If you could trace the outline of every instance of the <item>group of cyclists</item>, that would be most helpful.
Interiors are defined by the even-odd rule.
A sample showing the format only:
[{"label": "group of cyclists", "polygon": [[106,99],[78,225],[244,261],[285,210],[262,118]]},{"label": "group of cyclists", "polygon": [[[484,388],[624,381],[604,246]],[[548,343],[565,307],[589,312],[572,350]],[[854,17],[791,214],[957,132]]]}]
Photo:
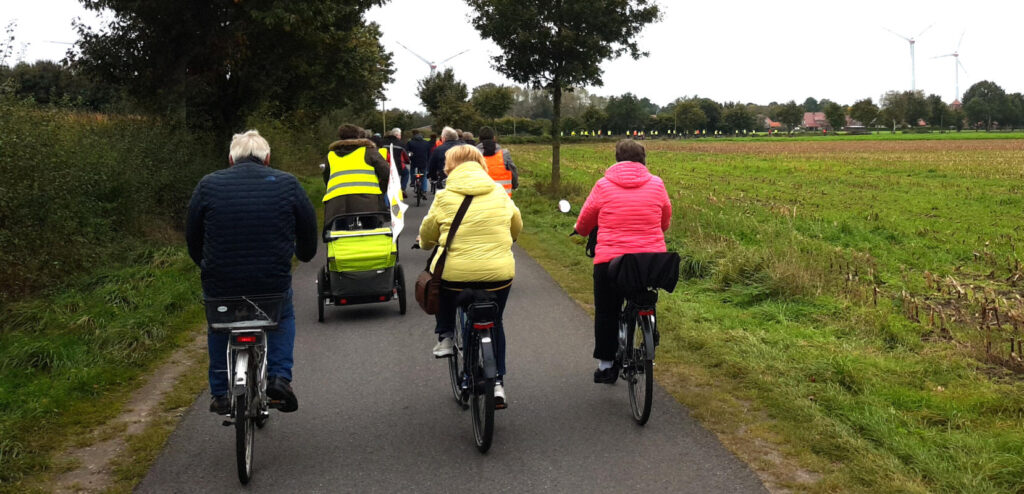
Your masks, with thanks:
[{"label": "group of cyclists", "polygon": [[[427,178],[445,179],[445,188],[437,190],[418,231],[417,242],[424,249],[436,246],[431,269],[442,251],[447,250],[439,310],[435,317],[433,357],[443,358],[452,354],[458,291],[469,288],[493,291],[499,310],[494,330],[497,375],[494,392],[496,408],[507,408],[505,342],[502,317],[515,274],[512,246],[523,229],[523,219],[511,196],[518,187],[518,171],[509,151],[498,144],[496,132],[487,126],[479,129],[477,143],[471,134],[445,126],[437,141],[425,139],[418,130],[403,144],[401,129],[392,129],[385,138],[370,136],[359,126],[343,124],[329,147],[322,177],[327,188],[323,197],[325,220],[340,214],[387,211],[391,161],[398,167],[404,192],[411,176],[422,174],[421,190],[427,190]],[[256,130],[250,130],[232,137],[227,168],[205,176],[196,187],[187,211],[186,232],[190,256],[200,268],[204,294],[210,298],[275,293],[289,293],[280,321],[280,330],[268,335],[268,396],[285,404],[278,409],[286,413],[298,409],[298,400],[291,386],[295,325],[291,301],[291,261],[293,256],[306,263],[316,255],[319,234],[313,206],[294,176],[270,167],[270,145]],[[627,139],[615,144],[615,161],[593,187],[580,212],[574,230],[585,236],[598,229],[593,271],[595,311],[593,356],[597,361],[594,383],[615,383],[620,363],[616,361],[618,316],[625,298],[608,274],[609,261],[623,254],[666,251],[664,232],[670,227],[671,205],[663,181],[647,170],[645,149],[639,142]],[[211,331],[208,337],[211,412],[225,415],[230,412],[225,356],[226,337]],[[465,198],[472,196],[451,246],[446,245],[452,223]]]}]

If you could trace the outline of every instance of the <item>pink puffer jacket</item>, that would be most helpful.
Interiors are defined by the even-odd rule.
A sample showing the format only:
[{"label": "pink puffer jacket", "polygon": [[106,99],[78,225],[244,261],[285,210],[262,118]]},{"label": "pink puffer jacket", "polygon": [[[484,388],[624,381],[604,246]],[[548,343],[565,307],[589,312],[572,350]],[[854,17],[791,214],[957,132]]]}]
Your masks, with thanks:
[{"label": "pink puffer jacket", "polygon": [[608,262],[618,256],[629,253],[656,252],[666,252],[664,233],[669,227],[671,219],[671,204],[662,180],[649,172],[643,164],[635,162],[619,162],[608,169],[603,177],[597,181],[585,202],[576,223],[575,230],[582,235],[588,235],[596,225],[599,229],[594,264]]}]

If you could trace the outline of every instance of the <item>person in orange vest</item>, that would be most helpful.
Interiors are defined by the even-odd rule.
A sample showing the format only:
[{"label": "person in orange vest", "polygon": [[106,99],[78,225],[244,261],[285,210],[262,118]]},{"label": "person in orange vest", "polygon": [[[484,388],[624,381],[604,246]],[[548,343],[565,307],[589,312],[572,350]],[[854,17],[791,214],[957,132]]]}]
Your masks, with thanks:
[{"label": "person in orange vest", "polygon": [[479,130],[480,143],[476,146],[483,154],[488,173],[493,180],[504,188],[505,192],[511,197],[512,191],[518,188],[518,171],[507,149],[503,149],[497,144],[495,131],[490,127],[485,126]]}]

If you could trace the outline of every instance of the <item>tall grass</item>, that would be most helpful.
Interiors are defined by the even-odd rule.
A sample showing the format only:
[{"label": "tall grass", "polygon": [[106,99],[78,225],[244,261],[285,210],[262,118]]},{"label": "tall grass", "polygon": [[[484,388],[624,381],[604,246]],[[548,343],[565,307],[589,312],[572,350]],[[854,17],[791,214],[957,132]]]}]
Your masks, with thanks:
[{"label": "tall grass", "polygon": [[[699,417],[725,435],[735,451],[754,464],[765,461],[751,444],[768,440],[822,477],[808,484],[767,465],[779,485],[812,492],[1020,492],[1024,484],[1024,380],[985,358],[973,319],[946,327],[954,339],[939,337],[939,323],[908,319],[899,294],[905,292],[935,303],[957,297],[937,294],[925,273],[941,278],[952,276],[1007,295],[1021,290],[1008,282],[1020,237],[1019,217],[1024,141],[862,142],[772,143],[647,143],[649,168],[665,180],[674,208],[668,244],[683,255],[684,280],[676,293],[663,295],[659,307],[662,338],[657,377]],[[537,146],[509,146],[520,168],[523,186],[514,198],[522,210],[526,227],[523,242],[581,301],[590,302],[590,267],[578,243],[565,237],[575,218],[557,213],[554,200],[564,196],[578,207],[597,178],[614,161],[611,144],[568,146],[562,150],[564,192],[555,196],[548,191],[550,150]]]}]

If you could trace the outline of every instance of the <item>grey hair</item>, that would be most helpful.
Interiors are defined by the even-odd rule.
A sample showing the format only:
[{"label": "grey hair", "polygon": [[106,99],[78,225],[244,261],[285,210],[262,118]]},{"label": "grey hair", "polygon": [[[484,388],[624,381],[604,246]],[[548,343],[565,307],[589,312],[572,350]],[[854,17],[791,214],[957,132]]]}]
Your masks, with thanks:
[{"label": "grey hair", "polygon": [[473,139],[473,137],[474,137],[472,133],[468,131],[462,133],[463,140]]},{"label": "grey hair", "polygon": [[401,138],[402,133],[402,129],[396,127],[391,130],[390,134],[395,136],[396,137]]},{"label": "grey hair", "polygon": [[442,129],[441,134],[442,141],[446,142],[449,141],[454,141],[459,139],[459,134],[452,128],[447,126]]},{"label": "grey hair", "polygon": [[265,163],[270,153],[270,148],[269,144],[260,134],[257,130],[253,129],[233,136],[230,146],[230,156],[235,163],[247,158],[254,157]]}]

